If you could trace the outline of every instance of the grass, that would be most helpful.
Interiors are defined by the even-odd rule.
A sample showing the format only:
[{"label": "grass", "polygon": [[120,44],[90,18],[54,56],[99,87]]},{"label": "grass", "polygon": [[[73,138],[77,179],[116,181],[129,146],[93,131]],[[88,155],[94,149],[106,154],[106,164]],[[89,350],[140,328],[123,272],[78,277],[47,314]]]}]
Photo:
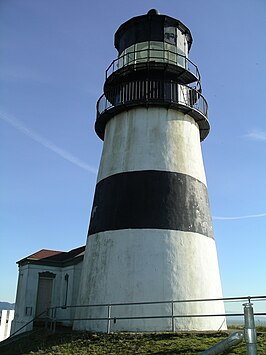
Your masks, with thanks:
[{"label": "grass", "polygon": [[[53,333],[41,330],[30,333],[26,336],[18,339],[9,344],[0,347],[0,354],[11,355],[31,355],[35,354],[62,355],[83,355],[87,354],[94,355],[106,354],[110,355],[129,354],[152,354],[157,355],[180,354],[197,354],[229,336],[227,333],[115,333],[111,334],[80,332],[76,332],[69,330]],[[259,354],[266,354],[266,332],[262,333],[258,333],[258,344],[257,348]],[[246,354],[246,350],[245,343],[243,341],[241,345],[233,349],[229,354]]]}]

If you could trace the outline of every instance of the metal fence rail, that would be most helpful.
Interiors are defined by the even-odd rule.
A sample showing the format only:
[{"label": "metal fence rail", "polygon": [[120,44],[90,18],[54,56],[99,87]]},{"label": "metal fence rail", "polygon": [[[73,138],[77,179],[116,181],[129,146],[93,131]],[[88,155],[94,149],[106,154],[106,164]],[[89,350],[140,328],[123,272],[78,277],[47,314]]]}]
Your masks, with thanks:
[{"label": "metal fence rail", "polygon": [[[227,349],[241,342],[242,338],[245,338],[248,355],[257,355],[256,344],[256,330],[254,316],[266,316],[266,311],[262,312],[253,312],[253,302],[266,301],[266,295],[261,296],[249,296],[202,299],[176,300],[164,301],[141,302],[109,303],[98,304],[72,305],[55,306],[48,309],[32,319],[10,336],[12,337],[19,333],[29,325],[45,314],[47,315],[45,322],[46,327],[55,332],[57,323],[71,322],[69,325],[73,325],[75,321],[106,321],[106,333],[111,333],[111,322],[116,323],[118,319],[122,321],[124,320],[163,319],[170,319],[171,328],[169,331],[175,332],[175,319],[180,318],[192,318],[197,317],[201,318],[206,317],[233,317],[238,316],[243,317],[244,323],[244,332],[238,332],[204,352],[202,354],[210,355],[219,354],[222,348]],[[217,302],[217,301],[242,303],[243,308],[244,306],[243,312],[236,312],[217,314],[205,314],[201,313],[197,314],[176,314],[174,308],[174,304],[190,303]],[[166,304],[170,305],[170,313],[157,315],[117,316],[112,315],[112,312],[115,307],[124,306],[138,306],[161,305]],[[57,313],[67,310],[83,308],[98,308],[100,307],[105,308],[105,316],[97,317],[64,317]]]},{"label": "metal fence rail", "polygon": [[[216,317],[244,317],[244,312],[238,312],[211,314],[175,314],[174,309],[175,304],[185,303],[208,302],[214,302],[218,301],[229,302],[245,302],[245,304],[251,304],[251,301],[266,301],[266,296],[244,296],[242,297],[228,297],[224,298],[202,299],[179,300],[146,302],[123,303],[101,304],[72,305],[60,307],[62,306],[51,307],[49,310],[49,316],[52,324],[52,328],[55,329],[56,323],[59,322],[72,321],[70,322],[79,321],[93,321],[98,320],[107,322],[106,330],[108,334],[111,329],[111,321],[126,320],[160,319],[171,319],[171,331],[175,331],[175,327],[174,320],[178,318],[193,318]],[[125,316],[112,316],[112,310],[116,307],[123,306],[158,305],[162,304],[170,304],[171,314],[161,315]],[[58,316],[58,310],[67,309],[90,308],[98,308],[100,307],[105,308],[105,312],[106,316],[96,317],[66,317]],[[256,312],[253,316],[266,316],[266,312]]]}]

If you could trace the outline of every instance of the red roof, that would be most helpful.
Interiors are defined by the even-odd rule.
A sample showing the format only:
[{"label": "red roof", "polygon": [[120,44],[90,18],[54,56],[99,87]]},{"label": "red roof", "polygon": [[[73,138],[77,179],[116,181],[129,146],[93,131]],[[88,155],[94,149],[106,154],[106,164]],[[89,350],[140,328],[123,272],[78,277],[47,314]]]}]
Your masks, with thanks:
[{"label": "red roof", "polygon": [[42,249],[37,252],[26,257],[28,259],[34,259],[38,260],[49,257],[60,254],[61,253],[65,253],[61,251],[48,250],[46,249]]},{"label": "red roof", "polygon": [[49,262],[56,263],[60,263],[70,261],[75,259],[80,256],[83,256],[85,252],[85,246],[81,246],[83,247],[76,248],[71,250],[67,252],[51,250],[46,249],[42,249],[18,261],[17,264],[21,265],[20,264],[25,262],[29,263],[31,262],[38,261],[39,263],[43,262],[45,263]]}]

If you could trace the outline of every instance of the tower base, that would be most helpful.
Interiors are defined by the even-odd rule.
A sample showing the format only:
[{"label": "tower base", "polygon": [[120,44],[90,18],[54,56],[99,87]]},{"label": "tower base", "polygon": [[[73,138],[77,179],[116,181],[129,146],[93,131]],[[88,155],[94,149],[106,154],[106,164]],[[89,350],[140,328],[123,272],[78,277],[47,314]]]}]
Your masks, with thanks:
[{"label": "tower base", "polygon": [[[222,295],[215,243],[213,239],[197,233],[168,230],[144,229],[126,229],[99,233],[89,236],[81,280],[79,304],[85,306],[77,309],[75,319],[83,319],[75,321],[73,329],[106,332],[109,326],[109,331],[117,332],[122,331],[165,331],[180,330],[184,331],[199,330],[210,330],[214,331],[226,329],[225,316],[217,316],[201,317],[205,315],[225,314],[223,301],[176,302],[172,307],[171,301],[184,301],[206,299],[221,298]],[[155,302],[151,304],[129,305],[114,305],[124,303],[137,303],[140,302]],[[85,320],[89,318],[106,318],[108,317],[115,318],[108,323],[107,319],[97,320]],[[101,305],[105,306],[88,307],[84,305]],[[200,317],[187,317],[190,315],[200,315]],[[136,317],[136,319],[124,319],[128,317]],[[172,322],[172,315],[177,316]],[[152,319],[140,317],[155,317]]]}]

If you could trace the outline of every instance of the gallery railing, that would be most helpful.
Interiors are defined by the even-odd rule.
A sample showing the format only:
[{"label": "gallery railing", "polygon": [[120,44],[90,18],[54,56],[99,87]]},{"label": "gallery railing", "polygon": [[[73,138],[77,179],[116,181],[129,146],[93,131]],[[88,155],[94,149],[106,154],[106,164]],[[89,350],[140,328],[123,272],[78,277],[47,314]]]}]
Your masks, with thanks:
[{"label": "gallery railing", "polygon": [[112,74],[116,71],[130,65],[155,62],[158,63],[168,63],[176,66],[188,71],[193,75],[195,80],[200,81],[200,74],[197,66],[188,58],[186,56],[173,51],[164,49],[146,48],[147,49],[131,51],[119,56],[118,58],[114,59],[107,69],[106,72],[106,79]]},{"label": "gallery railing", "polygon": [[186,85],[181,85],[174,81],[154,80],[146,79],[148,80],[139,80],[122,83],[113,87],[100,97],[97,103],[97,117],[109,110],[120,106],[127,105],[155,104],[163,104],[183,106],[185,108],[195,110],[201,115],[205,116],[207,119],[208,107],[207,102],[200,92]]}]

